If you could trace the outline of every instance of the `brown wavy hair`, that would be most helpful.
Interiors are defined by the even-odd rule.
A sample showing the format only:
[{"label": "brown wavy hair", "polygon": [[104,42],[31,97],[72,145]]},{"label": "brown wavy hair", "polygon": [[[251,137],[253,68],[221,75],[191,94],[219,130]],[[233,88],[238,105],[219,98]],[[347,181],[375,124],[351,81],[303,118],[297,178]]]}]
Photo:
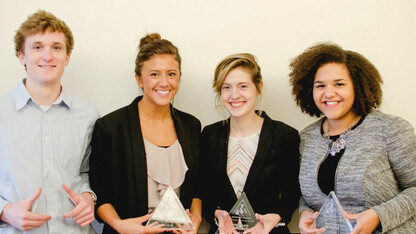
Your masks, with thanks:
[{"label": "brown wavy hair", "polygon": [[305,50],[303,53],[291,60],[290,67],[291,71],[289,75],[292,88],[292,94],[297,104],[302,111],[312,116],[320,117],[322,113],[315,104],[313,97],[313,84],[317,70],[322,66],[329,63],[336,63],[345,65],[349,71],[349,75],[352,81],[355,94],[355,99],[352,108],[356,114],[361,116],[366,115],[371,112],[371,110],[379,107],[382,99],[382,94],[381,85],[383,82],[379,72],[371,62],[362,55],[356,52],[343,50],[340,46],[332,43],[320,43]]},{"label": "brown wavy hair", "polygon": [[16,32],[14,39],[16,56],[18,56],[18,52],[24,53],[24,44],[27,37],[34,34],[39,33],[45,33],[48,29],[52,32],[61,32],[65,35],[66,41],[66,53],[71,54],[74,44],[74,39],[71,31],[69,27],[65,23],[65,22],[59,19],[54,15],[50,13],[43,10],[39,10],[39,11],[29,16],[26,21],[23,22],[20,27]]},{"label": "brown wavy hair", "polygon": [[165,39],[161,39],[160,33],[153,33],[147,35],[140,40],[139,49],[136,59],[135,73],[140,77],[141,75],[141,69],[144,62],[150,59],[154,55],[159,54],[168,54],[173,55],[174,59],[179,63],[179,71],[181,74],[181,58],[178,50],[176,46],[175,46],[169,41]]}]

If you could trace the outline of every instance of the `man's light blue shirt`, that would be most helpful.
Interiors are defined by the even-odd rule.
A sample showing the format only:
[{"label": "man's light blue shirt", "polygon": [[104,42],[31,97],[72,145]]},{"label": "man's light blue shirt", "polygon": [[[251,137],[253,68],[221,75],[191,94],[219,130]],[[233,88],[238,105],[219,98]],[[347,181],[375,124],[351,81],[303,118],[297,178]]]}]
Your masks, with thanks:
[{"label": "man's light blue shirt", "polygon": [[[99,115],[97,109],[92,105],[80,99],[62,92],[58,98],[47,110],[43,110],[31,97],[22,81],[11,91],[0,96],[0,214],[6,204],[20,201],[26,199],[35,193],[39,187],[43,188],[40,196],[32,205],[32,212],[51,215],[52,219],[42,226],[26,233],[94,233],[90,225],[83,229],[71,218],[63,218],[63,214],[67,213],[75,207],[68,197],[66,191],[62,188],[62,184],[66,184],[75,193],[91,192],[88,175],[89,167],[90,142],[94,124]],[[0,223],[0,233],[22,233],[22,232],[5,223]]]}]

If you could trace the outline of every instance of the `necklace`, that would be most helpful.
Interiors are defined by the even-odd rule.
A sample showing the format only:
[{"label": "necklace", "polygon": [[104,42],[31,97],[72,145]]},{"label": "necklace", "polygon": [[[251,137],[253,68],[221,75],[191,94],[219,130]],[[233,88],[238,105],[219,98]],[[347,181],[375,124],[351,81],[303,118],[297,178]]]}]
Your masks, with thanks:
[{"label": "necklace", "polygon": [[353,125],[357,116],[356,115],[347,130],[339,135],[339,136],[335,141],[331,139],[328,133],[329,131],[329,121],[327,130],[323,135],[324,139],[326,139],[329,143],[328,153],[332,156],[334,156],[346,147],[346,138],[351,134]]}]

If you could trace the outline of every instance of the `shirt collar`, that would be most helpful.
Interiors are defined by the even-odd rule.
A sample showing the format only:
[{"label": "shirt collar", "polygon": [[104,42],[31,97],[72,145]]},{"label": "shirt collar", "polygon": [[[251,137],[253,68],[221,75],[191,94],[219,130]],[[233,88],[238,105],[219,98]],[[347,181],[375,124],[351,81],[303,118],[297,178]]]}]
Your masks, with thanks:
[{"label": "shirt collar", "polygon": [[[36,103],[32,98],[29,93],[25,86],[25,79],[24,79],[19,83],[16,88],[15,97],[16,110],[20,110],[30,102]],[[62,104],[71,109],[72,104],[72,100],[71,96],[66,94],[61,87],[61,92],[58,98],[54,101],[52,105],[61,104]]]},{"label": "shirt collar", "polygon": [[72,105],[72,100],[71,96],[66,94],[63,89],[61,85],[61,91],[60,95],[54,104],[59,104],[61,103],[70,109],[71,109]]}]

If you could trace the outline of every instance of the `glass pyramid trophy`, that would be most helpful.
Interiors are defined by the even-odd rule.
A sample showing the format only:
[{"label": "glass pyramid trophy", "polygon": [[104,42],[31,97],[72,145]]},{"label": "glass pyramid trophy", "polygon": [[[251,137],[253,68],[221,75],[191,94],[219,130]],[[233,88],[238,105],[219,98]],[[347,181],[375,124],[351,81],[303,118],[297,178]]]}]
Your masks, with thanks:
[{"label": "glass pyramid trophy", "polygon": [[[231,218],[234,225],[235,230],[241,234],[246,230],[254,226],[258,221],[245,193],[243,192],[238,199],[232,208],[229,212],[229,214]],[[216,233],[219,233],[218,229]]]},{"label": "glass pyramid trophy", "polygon": [[317,228],[325,227],[327,230],[323,233],[330,234],[347,234],[352,231],[353,227],[348,219],[344,217],[342,213],[343,209],[335,193],[331,191],[325,201],[320,210],[318,215],[314,221],[314,225],[315,223]]},{"label": "glass pyramid trophy", "polygon": [[177,230],[175,229],[188,230],[193,230],[194,228],[193,224],[185,210],[182,204],[176,195],[171,186],[169,186],[162,198],[159,204],[154,211],[153,214],[146,224],[147,226],[155,222],[159,224],[164,224],[164,229]]}]

